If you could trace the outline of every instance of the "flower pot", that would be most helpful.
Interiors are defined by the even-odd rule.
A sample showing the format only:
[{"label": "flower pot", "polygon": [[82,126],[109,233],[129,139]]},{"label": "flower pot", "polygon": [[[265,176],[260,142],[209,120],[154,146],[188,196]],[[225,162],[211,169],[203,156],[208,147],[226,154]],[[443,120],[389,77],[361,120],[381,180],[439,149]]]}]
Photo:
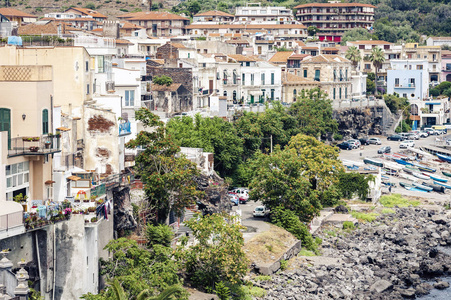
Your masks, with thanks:
[{"label": "flower pot", "polygon": [[51,145],[51,143],[45,143],[44,146],[45,144],[45,149],[50,149]]}]

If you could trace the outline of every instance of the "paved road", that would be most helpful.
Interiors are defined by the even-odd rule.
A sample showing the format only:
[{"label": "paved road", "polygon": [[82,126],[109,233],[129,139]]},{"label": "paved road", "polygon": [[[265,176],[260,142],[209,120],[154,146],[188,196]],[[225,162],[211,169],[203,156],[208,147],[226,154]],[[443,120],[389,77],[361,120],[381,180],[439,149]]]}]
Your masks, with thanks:
[{"label": "paved road", "polygon": [[247,241],[257,234],[261,232],[269,230],[270,226],[265,218],[254,218],[252,214],[255,207],[262,204],[260,201],[256,202],[250,201],[245,204],[241,204],[233,207],[233,211],[235,211],[241,214],[242,225],[248,228],[243,234],[244,240]]}]

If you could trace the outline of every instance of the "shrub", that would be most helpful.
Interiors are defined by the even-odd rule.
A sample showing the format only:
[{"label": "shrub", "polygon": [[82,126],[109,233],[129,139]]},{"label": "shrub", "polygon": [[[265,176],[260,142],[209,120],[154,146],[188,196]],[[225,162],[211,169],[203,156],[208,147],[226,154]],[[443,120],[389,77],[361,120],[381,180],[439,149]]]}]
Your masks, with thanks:
[{"label": "shrub", "polygon": [[388,208],[383,208],[385,209],[382,209],[381,213],[384,214],[392,214],[396,212],[392,209]]},{"label": "shrub", "polygon": [[372,222],[376,219],[379,214],[373,212],[369,213],[366,213],[353,211],[351,213],[352,216],[362,222]]},{"label": "shrub", "polygon": [[288,261],[283,259],[280,261],[280,269],[283,271],[287,269],[288,267]]},{"label": "shrub", "polygon": [[392,208],[396,206],[397,207],[407,207],[411,205],[415,207],[419,205],[420,205],[421,202],[417,200],[410,200],[403,197],[399,194],[393,194],[389,195],[386,195],[380,198],[380,203],[385,207]]},{"label": "shrub", "polygon": [[94,3],[90,2],[89,2],[85,5],[85,9],[86,8],[94,10],[95,8],[95,7]]},{"label": "shrub", "polygon": [[343,136],[341,134],[335,133],[333,137],[335,141],[336,140],[339,141],[343,139]]},{"label": "shrub", "polygon": [[259,275],[255,277],[255,281],[271,281],[271,276],[267,275]]},{"label": "shrub", "polygon": [[127,9],[121,8],[120,11],[125,12],[129,12]]},{"label": "shrub", "polygon": [[150,247],[153,245],[162,245],[167,247],[171,247],[171,242],[173,238],[174,234],[169,226],[160,224],[156,226],[152,225],[153,224],[148,224],[146,230],[147,246]]},{"label": "shrub", "polygon": [[346,221],[344,222],[343,223],[343,228],[344,230],[351,229],[351,230],[355,229],[354,223],[350,221]]},{"label": "shrub", "polygon": [[230,298],[230,289],[231,288],[227,287],[222,281],[215,284],[215,289],[214,291],[219,298],[221,300],[229,300]]},{"label": "shrub", "polygon": [[281,206],[272,211],[273,213],[271,222],[276,225],[283,228],[294,235],[297,238],[302,241],[302,246],[309,250],[313,251],[318,254],[318,246],[314,240],[308,229],[306,225],[302,223],[293,211],[283,209]]},{"label": "shrub", "polygon": [[315,253],[313,251],[305,250],[307,249],[302,249],[298,254],[298,256],[315,256]]},{"label": "shrub", "polygon": [[172,78],[169,77],[165,75],[161,75],[163,76],[155,76],[152,80],[153,83],[159,85],[163,85],[170,86],[173,82]]}]

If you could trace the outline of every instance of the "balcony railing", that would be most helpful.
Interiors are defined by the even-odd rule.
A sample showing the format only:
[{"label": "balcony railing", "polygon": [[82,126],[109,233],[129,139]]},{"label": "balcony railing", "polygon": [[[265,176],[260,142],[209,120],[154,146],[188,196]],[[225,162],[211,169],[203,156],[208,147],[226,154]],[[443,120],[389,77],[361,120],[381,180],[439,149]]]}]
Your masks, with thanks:
[{"label": "balcony railing", "polygon": [[26,155],[46,155],[61,152],[60,145],[60,136],[56,135],[52,136],[45,135],[38,137],[19,137],[11,139],[10,148],[8,151],[8,157]]},{"label": "balcony railing", "polygon": [[415,88],[415,83],[409,83],[407,84],[395,84],[395,88]]}]

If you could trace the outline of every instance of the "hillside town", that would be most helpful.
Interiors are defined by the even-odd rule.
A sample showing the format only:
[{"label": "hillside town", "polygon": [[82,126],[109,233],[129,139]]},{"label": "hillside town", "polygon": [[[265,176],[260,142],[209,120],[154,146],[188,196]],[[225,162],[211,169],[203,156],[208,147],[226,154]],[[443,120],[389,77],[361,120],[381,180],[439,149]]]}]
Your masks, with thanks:
[{"label": "hillside town", "polygon": [[78,6],[36,16],[9,6],[0,9],[0,299],[158,299],[157,295],[172,294],[175,299],[394,299],[413,298],[435,292],[449,292],[451,229],[450,209],[451,143],[446,131],[451,128],[451,36],[422,36],[420,41],[390,42],[378,39],[348,39],[356,29],[372,35],[378,7],[371,4],[325,1],[285,7],[252,2],[235,8],[234,14],[220,10],[200,11],[190,16],[162,10],[145,10],[108,16],[95,9]]}]

